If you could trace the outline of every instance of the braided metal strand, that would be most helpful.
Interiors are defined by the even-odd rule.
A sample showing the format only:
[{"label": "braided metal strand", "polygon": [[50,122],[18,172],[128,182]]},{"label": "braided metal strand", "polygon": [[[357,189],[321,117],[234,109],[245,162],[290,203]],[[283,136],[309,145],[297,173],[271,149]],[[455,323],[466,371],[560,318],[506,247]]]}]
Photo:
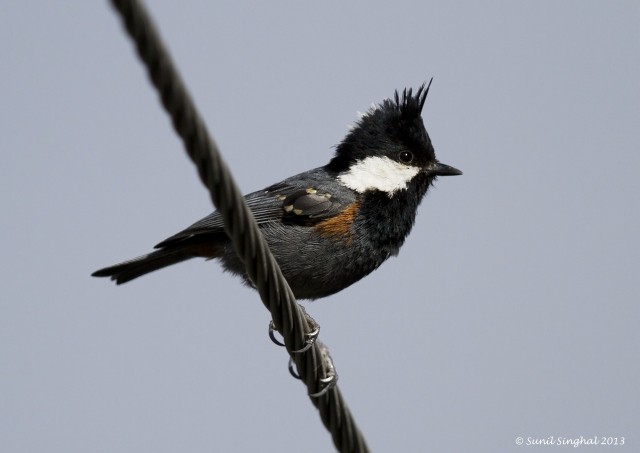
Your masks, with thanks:
[{"label": "braided metal strand", "polygon": [[[317,343],[300,355],[291,353],[304,347],[306,336],[311,330],[289,287],[271,253],[255,221],[219,152],[217,147],[211,138],[154,27],[142,5],[137,0],[112,0],[113,5],[121,16],[127,31],[135,43],[139,56],[145,64],[150,78],[159,93],[162,103],[172,120],[174,128],[183,141],[188,155],[197,167],[200,178],[210,192],[211,199],[223,218],[226,232],[232,240],[236,252],[245,264],[248,276],[255,284],[264,304],[270,312],[276,329],[282,334],[288,352],[295,362],[299,374],[310,394],[318,393],[322,388],[321,379],[328,375],[323,353]],[[317,398],[311,398],[312,403],[317,407],[325,427],[330,431],[337,450],[343,452],[368,452],[366,443],[343,399],[337,386]]]}]

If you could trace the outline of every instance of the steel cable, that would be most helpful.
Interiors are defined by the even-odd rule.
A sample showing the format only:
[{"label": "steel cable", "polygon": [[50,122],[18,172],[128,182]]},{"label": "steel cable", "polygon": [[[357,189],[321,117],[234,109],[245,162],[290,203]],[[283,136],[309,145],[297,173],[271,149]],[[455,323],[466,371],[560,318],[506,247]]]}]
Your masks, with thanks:
[{"label": "steel cable", "polygon": [[[236,252],[246,266],[247,274],[256,287],[264,304],[271,314],[275,328],[282,334],[286,348],[295,364],[298,374],[307,387],[310,396],[324,389],[322,380],[330,376],[332,371],[326,348],[317,341],[303,353],[295,353],[303,348],[312,329],[305,312],[297,303],[293,294],[272,255],[255,221],[206,127],[197,111],[154,26],[141,3],[135,0],[112,0],[112,4],[119,13],[154,86],[158,92],[162,103],[171,118],[174,128],[183,141],[188,155],[197,167],[200,178],[208,189],[213,203],[223,218],[226,232],[232,240]],[[342,397],[339,387],[335,385],[319,396],[311,396],[311,401],[318,409],[324,425],[330,432],[337,450],[343,452],[368,452],[366,443]]]}]

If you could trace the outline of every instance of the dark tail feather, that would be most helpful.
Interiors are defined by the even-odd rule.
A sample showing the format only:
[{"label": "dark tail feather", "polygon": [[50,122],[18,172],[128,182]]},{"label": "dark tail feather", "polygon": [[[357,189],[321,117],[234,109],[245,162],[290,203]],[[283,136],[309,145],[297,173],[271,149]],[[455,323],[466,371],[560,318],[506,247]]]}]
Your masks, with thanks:
[{"label": "dark tail feather", "polygon": [[91,276],[100,277],[109,277],[118,284],[122,284],[153,271],[193,258],[197,256],[187,248],[174,248],[172,249],[163,249],[108,267],[95,271]]}]

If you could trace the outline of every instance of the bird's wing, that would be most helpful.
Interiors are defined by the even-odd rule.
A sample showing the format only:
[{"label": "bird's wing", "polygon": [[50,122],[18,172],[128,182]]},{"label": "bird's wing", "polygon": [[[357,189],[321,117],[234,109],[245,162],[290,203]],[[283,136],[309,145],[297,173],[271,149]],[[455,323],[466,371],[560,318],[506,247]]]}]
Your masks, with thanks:
[{"label": "bird's wing", "polygon": [[[252,212],[256,221],[259,225],[271,222],[311,226],[325,219],[335,216],[355,201],[356,194],[351,190],[337,184],[327,184],[327,177],[318,177],[317,173],[308,172],[291,178],[262,190],[245,196],[248,207]],[[215,211],[187,228],[157,244],[155,248],[161,248],[189,237],[201,234],[224,233],[223,221],[219,213]],[[331,187],[328,191],[327,185]]]}]

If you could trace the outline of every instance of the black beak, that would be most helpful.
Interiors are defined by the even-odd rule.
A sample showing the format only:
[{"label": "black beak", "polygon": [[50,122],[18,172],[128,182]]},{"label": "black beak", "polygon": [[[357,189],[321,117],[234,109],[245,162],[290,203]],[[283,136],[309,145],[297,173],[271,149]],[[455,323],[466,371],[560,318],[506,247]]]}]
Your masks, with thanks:
[{"label": "black beak", "polygon": [[463,175],[462,171],[448,165],[439,162],[435,162],[426,168],[426,172],[431,175],[438,176],[446,176]]}]

